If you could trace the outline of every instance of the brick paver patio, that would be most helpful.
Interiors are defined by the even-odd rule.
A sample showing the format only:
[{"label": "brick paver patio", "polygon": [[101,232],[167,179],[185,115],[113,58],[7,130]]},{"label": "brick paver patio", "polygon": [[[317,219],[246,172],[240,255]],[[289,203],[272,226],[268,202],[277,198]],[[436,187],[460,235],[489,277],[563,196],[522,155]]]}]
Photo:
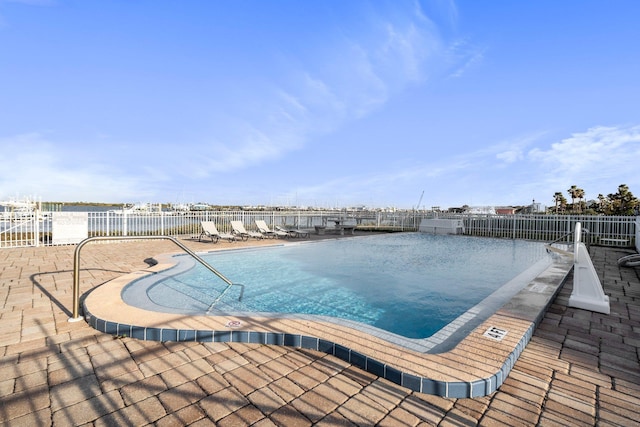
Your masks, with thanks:
[{"label": "brick paver patio", "polygon": [[[159,343],[101,334],[83,322],[70,323],[73,259],[74,246],[0,250],[0,423],[4,425],[151,425],[288,426],[323,425],[327,426],[470,425],[621,425],[640,425],[640,268],[618,268],[616,260],[631,251],[592,246],[592,259],[611,302],[610,316],[566,307],[572,284],[569,279],[500,390],[488,396],[471,399],[449,399],[412,392],[328,355],[305,350],[271,346],[231,343]],[[177,249],[169,243],[158,240],[87,245],[82,254],[82,292],[126,273],[146,267],[145,258]],[[185,241],[195,251],[212,250],[214,244]],[[216,248],[238,244],[219,243]]]}]

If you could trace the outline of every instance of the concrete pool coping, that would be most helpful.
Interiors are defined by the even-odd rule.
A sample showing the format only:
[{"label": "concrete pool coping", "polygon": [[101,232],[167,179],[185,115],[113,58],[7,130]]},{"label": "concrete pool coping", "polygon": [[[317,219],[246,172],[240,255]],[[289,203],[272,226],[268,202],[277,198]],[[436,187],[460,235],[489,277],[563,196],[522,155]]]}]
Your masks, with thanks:
[{"label": "concrete pool coping", "polygon": [[308,319],[249,316],[200,316],[154,312],[128,305],[121,298],[122,290],[132,282],[170,268],[175,262],[169,254],[158,257],[157,265],[119,277],[91,291],[83,301],[85,317],[88,323],[99,331],[116,336],[126,336],[144,340],[169,341],[237,342],[287,346],[314,350],[333,355],[366,371],[417,392],[455,398],[479,397],[493,393],[504,381],[529,340],[547,308],[561,288],[573,265],[573,256],[555,256],[551,265],[451,350],[437,354],[427,354],[407,348],[345,325]]}]

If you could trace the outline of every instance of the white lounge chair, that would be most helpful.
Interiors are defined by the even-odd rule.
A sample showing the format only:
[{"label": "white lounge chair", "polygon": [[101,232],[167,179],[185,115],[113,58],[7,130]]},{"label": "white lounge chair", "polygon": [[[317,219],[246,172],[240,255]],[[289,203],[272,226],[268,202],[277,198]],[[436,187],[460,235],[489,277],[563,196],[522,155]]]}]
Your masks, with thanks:
[{"label": "white lounge chair", "polygon": [[309,237],[310,233],[308,230],[296,229],[286,229],[279,226],[275,226],[276,231],[278,231],[288,233],[290,237],[299,237],[303,238],[305,237]]},{"label": "white lounge chair", "polygon": [[260,233],[262,233],[265,237],[269,237],[273,238],[278,237],[286,238],[290,237],[289,233],[278,230],[274,231],[269,228],[264,220],[255,220],[256,225]]},{"label": "white lounge chair", "polygon": [[206,236],[210,238],[213,243],[217,243],[221,239],[226,239],[230,242],[235,241],[236,237],[229,233],[220,233],[217,228],[214,222],[210,221],[201,221],[201,226],[202,230],[198,240],[202,241],[201,239]]},{"label": "white lounge chair", "polygon": [[251,231],[247,231],[241,221],[231,221],[232,233],[237,236],[246,241],[251,237],[261,239],[264,237],[261,233]]}]

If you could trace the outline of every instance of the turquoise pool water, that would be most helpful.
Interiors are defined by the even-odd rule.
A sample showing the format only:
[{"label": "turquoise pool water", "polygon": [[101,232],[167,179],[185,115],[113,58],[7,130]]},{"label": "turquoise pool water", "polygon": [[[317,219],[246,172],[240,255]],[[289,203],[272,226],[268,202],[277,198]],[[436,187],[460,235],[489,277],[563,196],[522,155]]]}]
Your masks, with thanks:
[{"label": "turquoise pool water", "polygon": [[140,301],[140,289],[131,297],[126,289],[122,297],[127,303],[150,309],[188,314],[253,313],[296,314],[318,315],[355,321],[409,338],[427,338],[501,288],[504,284],[549,256],[542,243],[519,240],[508,240],[462,236],[442,236],[420,233],[396,233],[273,247],[212,252],[201,256],[233,282],[245,287],[233,286],[220,298],[227,285],[202,266],[196,265],[188,257],[181,257],[180,267],[131,286],[144,286],[147,301]]}]

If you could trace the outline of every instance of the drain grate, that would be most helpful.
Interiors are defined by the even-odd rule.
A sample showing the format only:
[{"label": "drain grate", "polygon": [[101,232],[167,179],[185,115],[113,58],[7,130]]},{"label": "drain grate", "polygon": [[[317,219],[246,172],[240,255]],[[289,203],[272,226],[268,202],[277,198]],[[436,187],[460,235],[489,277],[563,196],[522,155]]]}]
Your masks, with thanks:
[{"label": "drain grate", "polygon": [[494,326],[492,326],[488,329],[487,329],[483,335],[487,337],[496,341],[501,341],[507,335],[508,331],[503,329],[498,328]]}]

